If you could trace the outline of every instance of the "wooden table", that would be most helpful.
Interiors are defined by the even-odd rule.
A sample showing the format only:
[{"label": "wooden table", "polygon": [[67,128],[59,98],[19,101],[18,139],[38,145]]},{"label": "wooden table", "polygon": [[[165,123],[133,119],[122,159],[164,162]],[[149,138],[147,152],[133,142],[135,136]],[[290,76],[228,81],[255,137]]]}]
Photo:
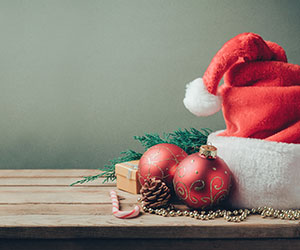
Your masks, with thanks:
[{"label": "wooden table", "polygon": [[[201,221],[186,217],[162,217],[145,213],[136,219],[120,220],[111,215],[111,203],[108,191],[115,188],[115,184],[111,183],[103,185],[101,180],[88,184],[72,187],[68,185],[83,176],[99,173],[94,170],[0,170],[0,250],[37,249],[67,249],[71,250],[86,249],[178,249],[300,249],[300,228],[299,221],[286,221],[271,219],[262,219],[258,216],[253,216],[242,223],[228,223],[221,218],[210,221]],[[138,197],[118,190],[121,201],[122,210],[132,208]]]}]

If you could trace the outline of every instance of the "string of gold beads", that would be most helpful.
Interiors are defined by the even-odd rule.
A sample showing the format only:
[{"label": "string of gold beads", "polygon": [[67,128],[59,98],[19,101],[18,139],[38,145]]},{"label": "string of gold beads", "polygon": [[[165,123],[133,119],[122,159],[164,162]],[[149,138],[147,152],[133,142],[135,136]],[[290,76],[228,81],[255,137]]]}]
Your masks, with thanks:
[{"label": "string of gold beads", "polygon": [[229,210],[212,210],[208,211],[202,210],[201,211],[195,210],[194,211],[188,210],[183,210],[175,209],[172,205],[165,208],[156,208],[156,209],[145,207],[147,206],[142,206],[143,211],[147,213],[154,214],[165,217],[184,216],[194,218],[200,220],[212,220],[217,218],[221,218],[223,217],[226,221],[231,222],[241,222],[247,219],[248,216],[256,214],[261,216],[263,218],[275,218],[285,220],[296,220],[300,219],[300,210],[296,209],[297,210],[280,210],[269,207],[261,207],[249,209]]}]

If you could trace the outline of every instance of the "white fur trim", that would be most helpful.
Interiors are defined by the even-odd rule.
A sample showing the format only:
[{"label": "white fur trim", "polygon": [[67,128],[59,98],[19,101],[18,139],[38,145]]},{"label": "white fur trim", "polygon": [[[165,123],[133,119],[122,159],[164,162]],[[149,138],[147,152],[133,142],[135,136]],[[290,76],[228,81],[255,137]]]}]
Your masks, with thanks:
[{"label": "white fur trim", "polygon": [[217,112],[221,109],[221,97],[212,94],[207,91],[206,87],[203,82],[202,78],[198,78],[186,85],[186,90],[185,97],[183,101],[186,108],[192,113],[197,116],[208,116],[213,114]]},{"label": "white fur trim", "polygon": [[280,143],[256,139],[233,137],[217,136],[222,131],[218,131],[209,135],[208,141],[218,148],[218,155],[227,163],[233,174],[236,182],[236,187],[231,195],[230,201],[233,206],[238,207],[246,207],[248,208],[262,206],[269,206],[280,209],[300,208],[300,144],[284,143]]}]

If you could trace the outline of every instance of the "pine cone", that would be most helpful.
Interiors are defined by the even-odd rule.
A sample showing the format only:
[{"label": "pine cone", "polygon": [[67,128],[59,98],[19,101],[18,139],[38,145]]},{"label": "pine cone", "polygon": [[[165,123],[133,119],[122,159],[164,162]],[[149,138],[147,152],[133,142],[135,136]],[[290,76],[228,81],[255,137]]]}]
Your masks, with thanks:
[{"label": "pine cone", "polygon": [[150,178],[145,181],[145,182],[140,191],[140,192],[142,196],[141,201],[142,201],[142,205],[147,207],[148,208],[157,208],[165,206],[168,202],[171,196],[170,191],[170,190],[166,184],[159,179],[154,178]]}]

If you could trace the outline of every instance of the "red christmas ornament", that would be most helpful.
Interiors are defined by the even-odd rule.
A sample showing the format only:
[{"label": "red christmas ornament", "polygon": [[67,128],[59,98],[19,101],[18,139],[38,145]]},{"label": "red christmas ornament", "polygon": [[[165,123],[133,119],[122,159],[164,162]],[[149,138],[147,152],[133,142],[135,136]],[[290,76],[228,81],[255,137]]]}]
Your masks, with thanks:
[{"label": "red christmas ornament", "polygon": [[178,165],[186,156],[187,158],[187,153],[182,149],[176,145],[165,143],[161,143],[163,144],[158,144],[150,148],[144,153],[139,162],[138,171],[139,180],[142,186],[145,180],[149,178],[155,177],[164,181],[170,188],[172,185],[172,183],[175,172]]},{"label": "red christmas ornament", "polygon": [[217,151],[216,147],[209,145],[202,145],[199,153],[195,153],[185,158],[178,166],[173,181],[175,191],[178,197],[186,203],[189,207],[197,209],[203,209],[214,206],[227,197],[230,189],[232,176],[231,172],[225,162],[221,158],[216,155]]}]

